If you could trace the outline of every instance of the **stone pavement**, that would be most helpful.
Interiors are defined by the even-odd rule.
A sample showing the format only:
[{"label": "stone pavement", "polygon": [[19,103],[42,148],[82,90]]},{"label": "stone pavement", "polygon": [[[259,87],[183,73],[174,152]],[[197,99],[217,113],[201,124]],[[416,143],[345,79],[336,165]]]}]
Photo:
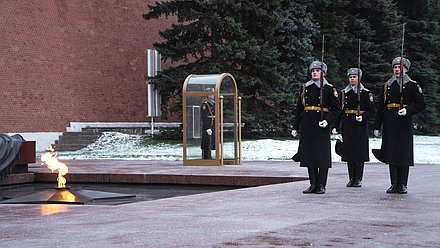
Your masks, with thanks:
[{"label": "stone pavement", "polygon": [[[293,247],[297,246],[370,247],[440,247],[440,179],[440,165],[417,165],[410,170],[408,194],[404,195],[384,193],[389,186],[387,165],[372,163],[366,165],[362,188],[346,188],[347,174],[345,163],[335,163],[330,171],[326,195],[305,195],[301,192],[310,184],[304,179],[307,175],[306,169],[291,161],[245,161],[242,165],[217,167],[209,166],[183,166],[180,161],[98,160],[67,160],[73,180],[95,180],[105,182],[120,182],[133,180],[138,183],[153,182],[193,183],[198,184],[210,182],[217,184],[225,181],[237,185],[254,183],[262,186],[184,196],[112,206],[104,205],[60,205],[54,204],[42,205],[32,204],[18,205],[0,204],[0,248],[11,247]],[[36,173],[26,177],[34,180],[45,180],[51,176],[45,174],[48,169],[34,163],[29,169]],[[278,181],[283,183],[264,185]]]}]

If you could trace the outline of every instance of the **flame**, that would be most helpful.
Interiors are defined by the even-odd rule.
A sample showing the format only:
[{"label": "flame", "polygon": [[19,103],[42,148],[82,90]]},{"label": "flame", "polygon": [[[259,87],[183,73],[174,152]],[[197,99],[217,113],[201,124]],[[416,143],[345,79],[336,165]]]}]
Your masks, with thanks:
[{"label": "flame", "polygon": [[67,206],[62,204],[42,204],[40,208],[42,217],[43,216],[46,216],[55,214],[62,213],[67,211]]},{"label": "flame", "polygon": [[63,163],[58,161],[56,157],[56,155],[54,147],[50,146],[46,149],[46,153],[44,153],[41,157],[41,162],[42,160],[43,164],[46,164],[49,169],[53,172],[57,170],[58,170],[58,175],[57,179],[58,183],[58,188],[65,188],[66,186],[66,178],[64,177],[68,172],[68,167]]},{"label": "flame", "polygon": [[59,201],[70,202],[75,202],[76,200],[76,196],[69,191],[67,190],[63,190],[60,192],[61,200]]}]

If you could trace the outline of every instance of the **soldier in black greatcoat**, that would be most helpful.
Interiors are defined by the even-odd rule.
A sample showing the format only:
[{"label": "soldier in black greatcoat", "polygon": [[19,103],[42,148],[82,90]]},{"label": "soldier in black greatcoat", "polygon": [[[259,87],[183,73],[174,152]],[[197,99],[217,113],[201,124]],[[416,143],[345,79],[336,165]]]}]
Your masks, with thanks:
[{"label": "soldier in black greatcoat", "polygon": [[373,154],[378,160],[389,165],[391,187],[385,192],[390,193],[394,193],[407,194],[407,184],[409,171],[409,167],[414,165],[413,152],[413,135],[412,131],[413,127],[412,120],[413,115],[422,111],[427,107],[422,92],[420,85],[414,81],[406,74],[409,69],[411,64],[408,59],[403,58],[403,68],[400,67],[400,61],[401,57],[397,57],[392,61],[393,71],[393,75],[388,81],[384,83],[380,94],[377,109],[376,119],[374,125],[374,132],[375,136],[379,136],[379,131],[382,125],[382,139],[381,150],[373,149]]},{"label": "soldier in black greatcoat", "polygon": [[[342,111],[336,126],[342,134],[343,143],[342,143],[340,148],[336,147],[336,151],[347,164],[348,168],[349,180],[347,187],[361,187],[362,183],[364,164],[365,161],[369,161],[369,148],[368,125],[368,121],[375,112],[375,108],[372,93],[360,83],[360,79],[362,76],[362,71],[358,68],[350,68],[347,73],[349,84],[342,90],[340,95],[341,97]],[[358,96],[358,89],[360,93]]]},{"label": "soldier in black greatcoat", "polygon": [[311,74],[311,80],[305,83],[301,87],[301,94],[298,100],[292,132],[292,136],[296,136],[298,130],[300,133],[298,152],[291,158],[295,161],[300,162],[300,167],[308,167],[308,173],[310,181],[310,187],[302,192],[306,194],[311,193],[321,194],[325,193],[328,174],[328,169],[332,167],[331,156],[331,146],[330,137],[331,127],[336,118],[340,113],[341,109],[337,90],[323,78],[322,97],[322,104],[323,118],[321,119],[320,88],[321,70],[324,77],[327,72],[327,65],[319,60],[311,63],[309,70]]},{"label": "soldier in black greatcoat", "polygon": [[[213,135],[215,131],[215,104],[214,95],[209,95],[207,99],[202,103],[201,108],[202,135],[202,140],[201,144],[202,154],[203,159],[212,159],[211,150],[215,150],[215,135]],[[213,92],[215,90],[211,88],[207,88],[205,91]]]}]

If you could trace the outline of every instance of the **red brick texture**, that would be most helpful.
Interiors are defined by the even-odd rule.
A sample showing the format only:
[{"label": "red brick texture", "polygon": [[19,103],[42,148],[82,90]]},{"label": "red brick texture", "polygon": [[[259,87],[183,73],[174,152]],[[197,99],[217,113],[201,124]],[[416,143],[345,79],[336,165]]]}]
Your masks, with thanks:
[{"label": "red brick texture", "polygon": [[133,0],[127,1],[105,0],[16,0],[0,2],[0,115],[0,132],[62,132],[72,122],[140,122],[147,121],[147,113],[146,84],[144,78],[146,72],[145,51],[160,39],[158,32],[171,25],[172,19],[164,19],[147,21],[142,18],[142,14],[148,11],[147,4],[153,4],[156,0]]}]

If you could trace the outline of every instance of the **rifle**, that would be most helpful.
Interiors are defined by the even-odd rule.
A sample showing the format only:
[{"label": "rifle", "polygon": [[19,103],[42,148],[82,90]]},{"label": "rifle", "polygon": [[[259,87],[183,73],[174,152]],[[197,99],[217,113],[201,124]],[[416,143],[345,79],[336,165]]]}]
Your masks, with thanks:
[{"label": "rifle", "polygon": [[212,135],[214,135],[215,135],[213,132],[211,136],[210,134],[209,137],[209,142],[208,146],[209,145],[208,147],[209,159],[211,159],[212,154],[211,156],[212,151]]},{"label": "rifle", "polygon": [[324,58],[324,34],[322,37],[322,42],[321,59],[321,64],[320,81],[320,120],[321,122],[324,118],[323,100],[323,88],[324,74],[323,70]]},{"label": "rifle", "polygon": [[[211,156],[212,150],[212,135],[215,135],[214,131],[210,136],[209,134],[209,142],[208,147],[209,159],[213,158],[211,157],[212,155]],[[211,118],[210,124],[209,128],[212,130],[213,130],[214,120],[214,118]],[[212,110],[210,106],[209,107],[209,103],[207,103],[209,111],[209,115],[211,115],[212,117],[213,113],[212,115]]]},{"label": "rifle", "polygon": [[403,55],[404,43],[405,23],[403,23],[402,32],[402,41],[401,48],[400,65],[400,86],[399,91],[400,89],[400,108],[398,109],[402,109],[403,107],[403,71],[404,63],[403,59],[404,59]]},{"label": "rifle", "polygon": [[358,102],[357,107],[357,111],[356,115],[359,116],[360,116],[361,106],[361,101],[360,84],[360,65],[361,47],[361,41],[359,38],[358,55],[358,70],[357,77],[358,75],[357,90],[357,98]]}]

